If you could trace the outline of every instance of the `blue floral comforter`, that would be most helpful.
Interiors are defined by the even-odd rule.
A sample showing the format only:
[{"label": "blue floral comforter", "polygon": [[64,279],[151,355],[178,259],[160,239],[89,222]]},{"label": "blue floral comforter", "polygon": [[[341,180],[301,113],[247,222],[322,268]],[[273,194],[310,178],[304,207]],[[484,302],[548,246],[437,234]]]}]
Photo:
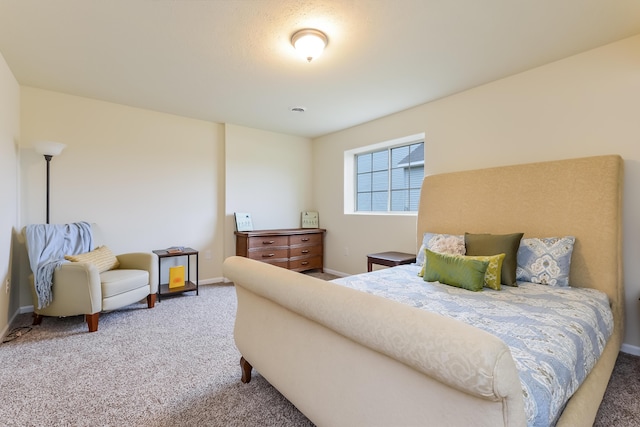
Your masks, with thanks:
[{"label": "blue floral comforter", "polygon": [[525,409],[529,426],[554,426],[564,406],[596,363],[613,331],[613,319],[607,295],[597,290],[568,287],[556,287],[520,282],[518,287],[503,286],[500,292],[486,288],[480,293],[440,284],[425,282],[418,275],[419,267],[415,265],[404,265],[336,279],[332,282],[339,284],[460,320],[484,330],[502,339],[509,347],[518,370],[524,395]]}]

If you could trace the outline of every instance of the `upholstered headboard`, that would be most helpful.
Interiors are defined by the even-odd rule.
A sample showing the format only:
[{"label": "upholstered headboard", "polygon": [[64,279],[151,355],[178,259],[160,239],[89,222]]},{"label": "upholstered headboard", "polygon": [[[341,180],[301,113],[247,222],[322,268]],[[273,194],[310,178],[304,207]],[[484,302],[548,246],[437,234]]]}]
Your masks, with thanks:
[{"label": "upholstered headboard", "polygon": [[571,263],[570,282],[572,286],[595,288],[607,293],[611,301],[618,338],[623,336],[624,306],[624,295],[622,265],[622,207],[623,159],[616,155],[583,158],[535,163],[425,176],[422,187],[417,229],[419,247],[424,232],[462,234],[466,232],[503,234],[524,232],[524,237],[576,236]]}]

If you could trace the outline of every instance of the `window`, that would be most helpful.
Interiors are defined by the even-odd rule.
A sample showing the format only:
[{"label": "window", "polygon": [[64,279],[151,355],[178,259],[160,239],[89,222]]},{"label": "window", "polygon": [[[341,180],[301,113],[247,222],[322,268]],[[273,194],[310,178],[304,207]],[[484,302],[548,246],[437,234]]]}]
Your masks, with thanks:
[{"label": "window", "polygon": [[[424,175],[424,135],[414,135],[414,136],[369,147],[345,153],[345,183],[350,179],[353,183],[353,188],[349,192],[349,186],[345,185],[345,212],[349,213],[360,212],[417,212],[421,186]],[[348,193],[352,200],[350,210],[347,199]],[[351,162],[352,167],[348,168],[347,161]],[[351,177],[346,176],[349,170]]]}]

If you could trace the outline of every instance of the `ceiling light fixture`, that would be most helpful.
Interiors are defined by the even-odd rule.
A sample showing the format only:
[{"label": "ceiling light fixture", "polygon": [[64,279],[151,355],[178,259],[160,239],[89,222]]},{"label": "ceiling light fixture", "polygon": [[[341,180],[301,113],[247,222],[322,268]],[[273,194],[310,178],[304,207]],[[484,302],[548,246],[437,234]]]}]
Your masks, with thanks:
[{"label": "ceiling light fixture", "polygon": [[328,37],[322,32],[315,29],[303,29],[296,32],[292,35],[291,42],[297,52],[309,62],[321,55],[321,54],[328,43]]}]

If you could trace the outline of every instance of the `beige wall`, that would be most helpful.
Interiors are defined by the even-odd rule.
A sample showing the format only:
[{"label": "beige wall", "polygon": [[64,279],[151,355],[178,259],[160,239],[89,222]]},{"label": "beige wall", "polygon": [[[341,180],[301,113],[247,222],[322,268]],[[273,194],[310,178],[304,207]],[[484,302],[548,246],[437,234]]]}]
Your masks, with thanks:
[{"label": "beige wall", "polygon": [[584,53],[356,127],[314,140],[314,190],[321,217],[330,234],[326,250],[327,265],[331,269],[347,273],[356,273],[366,271],[366,253],[383,250],[416,251],[415,218],[368,216],[344,216],[339,195],[343,194],[343,178],[334,168],[342,162],[343,150],[425,131],[426,174],[547,160],[617,153],[625,159],[624,222],[624,262],[627,317],[626,346],[640,346],[640,314],[638,303],[640,292],[640,221],[640,119],[640,35],[631,38]]},{"label": "beige wall", "polygon": [[[218,124],[78,97],[23,86],[21,117],[22,225],[45,222],[45,160],[32,149],[35,141],[48,139],[68,144],[61,155],[53,158],[51,165],[51,223],[65,223],[83,220],[98,223],[105,237],[106,243],[115,253],[152,250],[175,245],[189,246],[200,250],[199,275],[201,283],[222,278],[221,264],[223,257],[224,126]],[[22,286],[21,306],[31,305],[27,286]]]},{"label": "beige wall", "polygon": [[251,214],[254,229],[272,229],[300,227],[300,215],[303,210],[316,210],[312,203],[312,162],[311,139],[281,134],[234,125],[228,123],[225,127],[226,210],[225,245],[226,256],[235,255],[234,212],[247,212]]},{"label": "beige wall", "polygon": [[[14,232],[18,227],[18,172],[19,154],[18,145],[20,138],[20,87],[6,63],[3,57],[0,53],[0,193],[2,201],[0,205],[0,336],[4,336],[19,307],[19,293],[12,277],[17,269],[11,265],[18,260],[12,255],[11,249]],[[8,279],[11,283],[9,287],[5,286]]]}]

